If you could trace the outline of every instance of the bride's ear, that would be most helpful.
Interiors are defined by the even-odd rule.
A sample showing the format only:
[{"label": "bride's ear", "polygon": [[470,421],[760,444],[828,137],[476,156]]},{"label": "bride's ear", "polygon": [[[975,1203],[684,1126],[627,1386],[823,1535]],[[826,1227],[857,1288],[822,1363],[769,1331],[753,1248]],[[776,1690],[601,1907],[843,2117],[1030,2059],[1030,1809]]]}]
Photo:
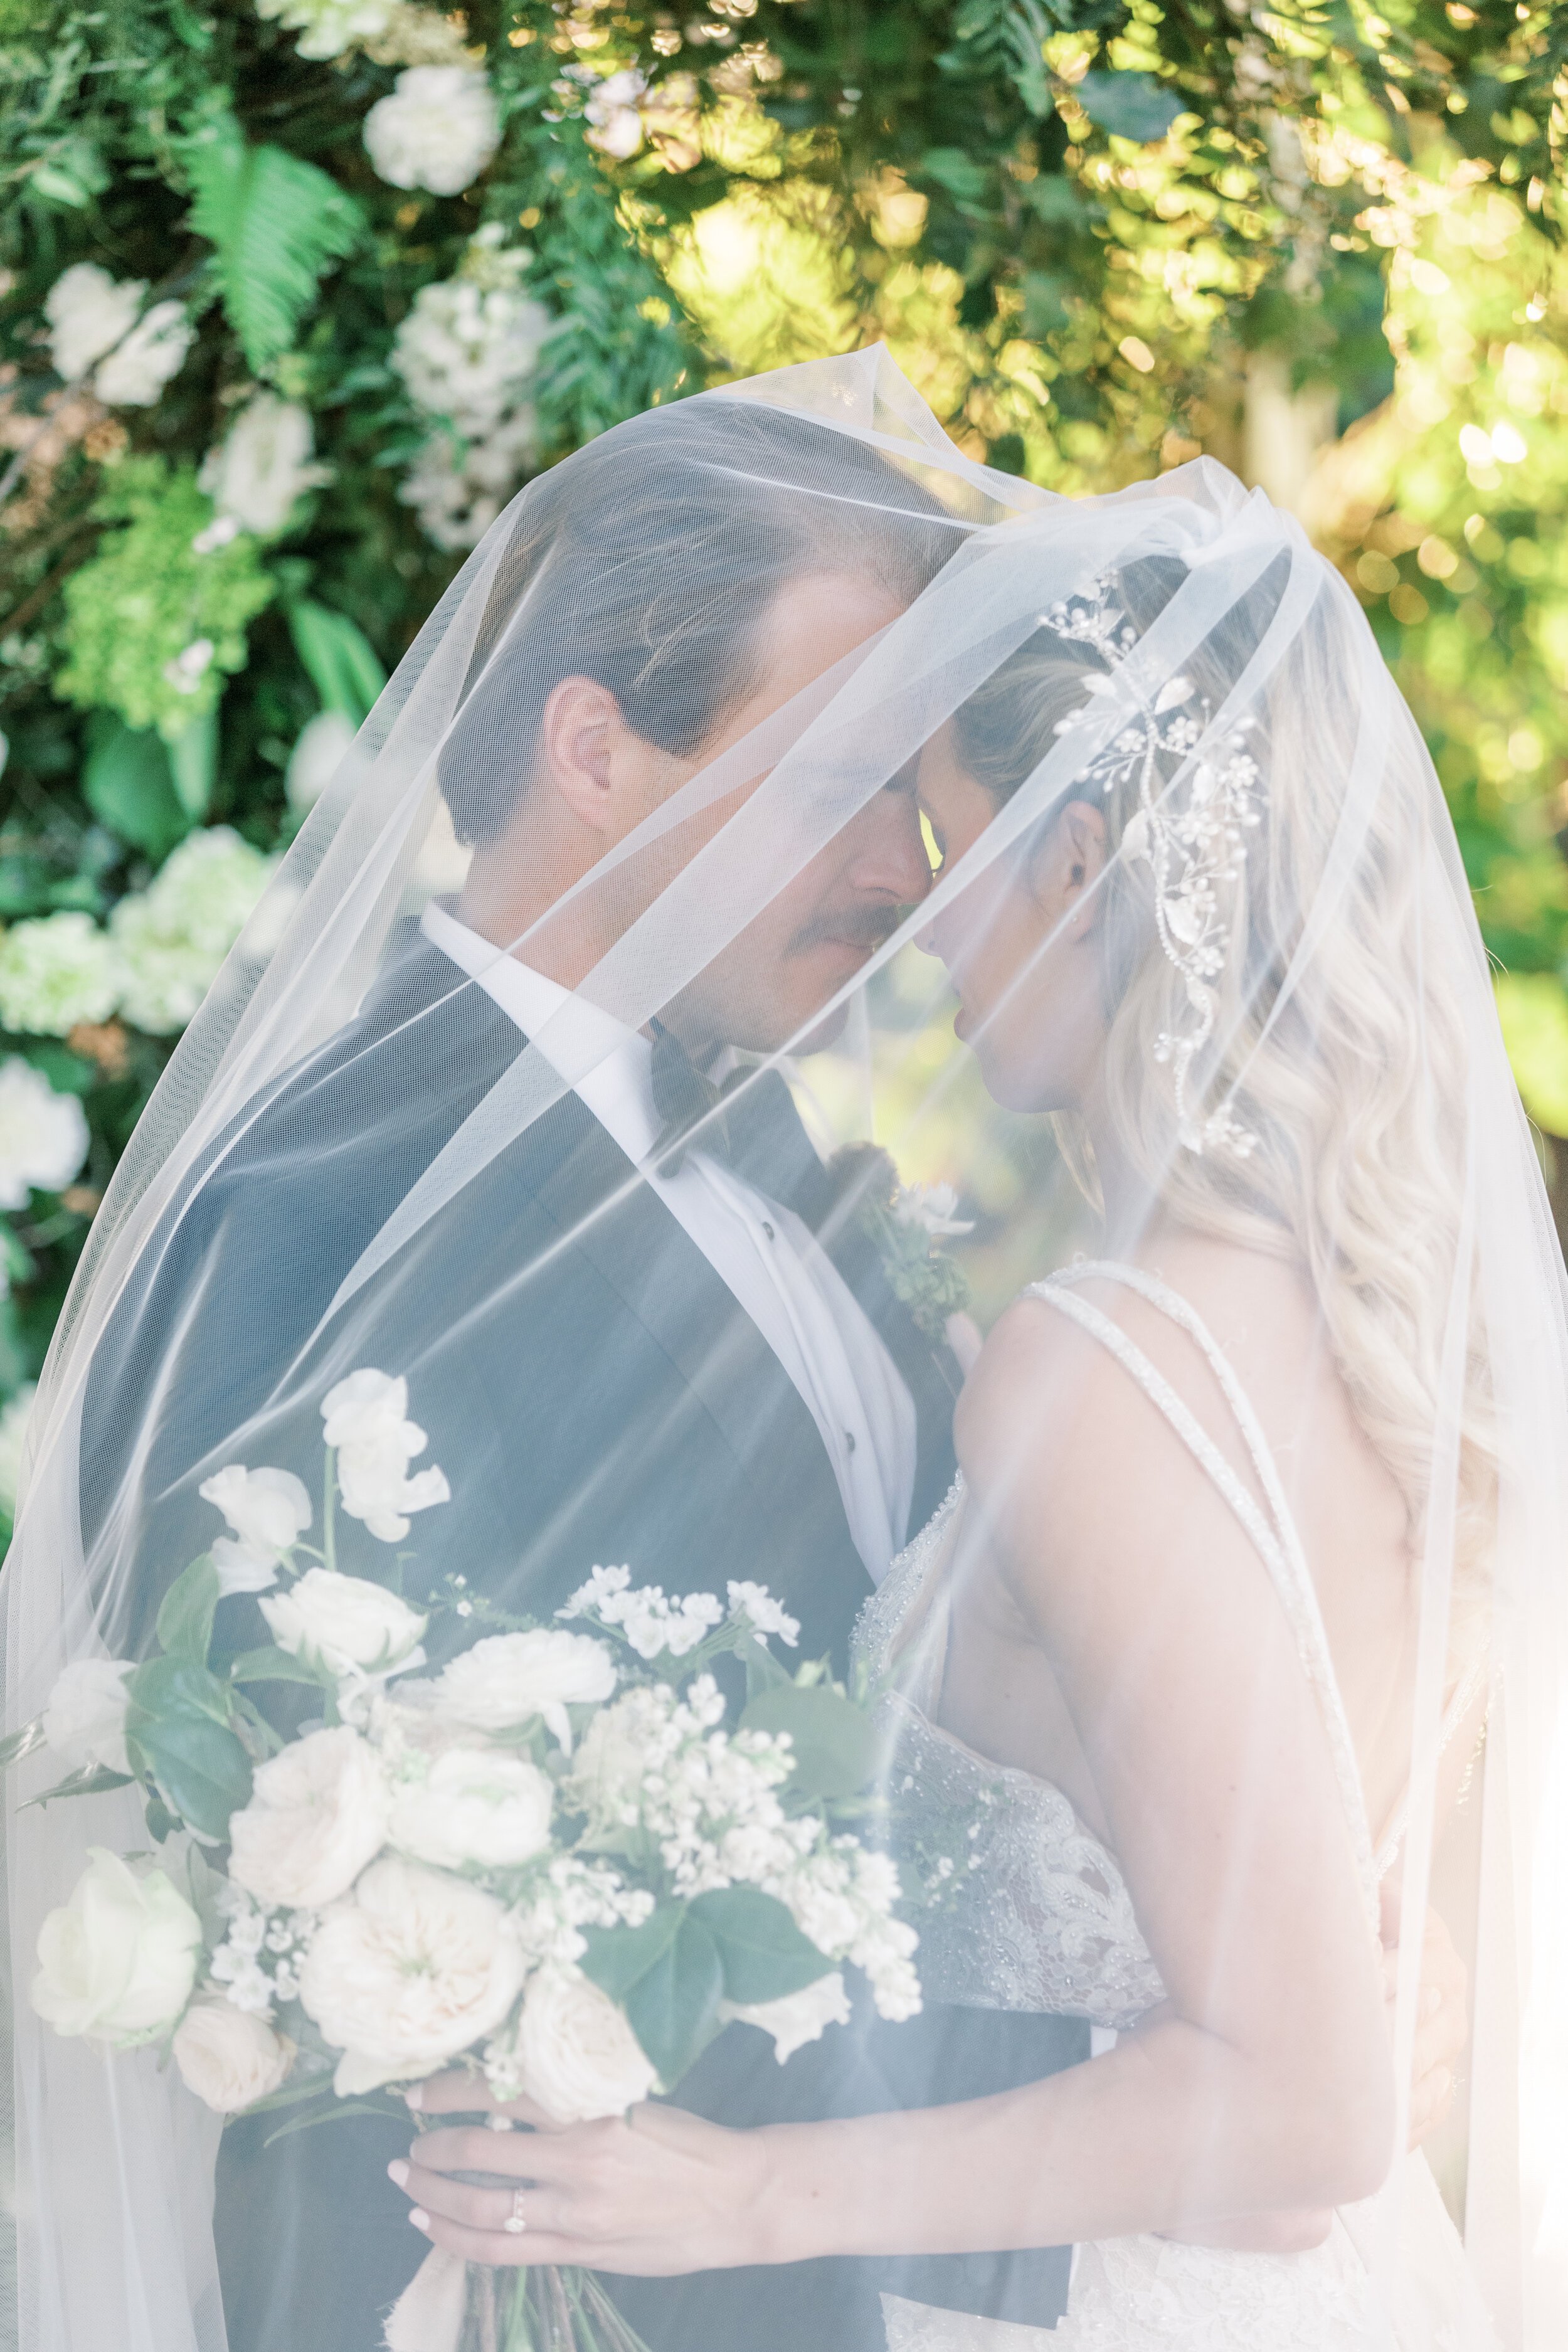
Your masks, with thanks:
[{"label": "bride's ear", "polygon": [[1032,880],[1035,893],[1053,927],[1070,941],[1087,938],[1098,924],[1100,903],[1094,887],[1106,868],[1107,832],[1103,813],[1090,803],[1073,800],[1062,810],[1033,865]]}]

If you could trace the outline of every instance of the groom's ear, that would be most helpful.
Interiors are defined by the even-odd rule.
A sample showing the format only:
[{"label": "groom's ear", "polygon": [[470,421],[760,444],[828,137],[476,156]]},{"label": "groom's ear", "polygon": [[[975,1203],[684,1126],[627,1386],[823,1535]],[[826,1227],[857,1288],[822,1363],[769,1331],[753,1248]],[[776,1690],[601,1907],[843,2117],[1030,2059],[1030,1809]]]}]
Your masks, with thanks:
[{"label": "groom's ear", "polygon": [[610,690],[595,680],[577,676],[565,678],[552,689],[543,708],[540,734],[540,780],[554,792],[582,824],[595,833],[608,833],[615,829],[613,756],[617,738],[626,731],[618,704]]}]

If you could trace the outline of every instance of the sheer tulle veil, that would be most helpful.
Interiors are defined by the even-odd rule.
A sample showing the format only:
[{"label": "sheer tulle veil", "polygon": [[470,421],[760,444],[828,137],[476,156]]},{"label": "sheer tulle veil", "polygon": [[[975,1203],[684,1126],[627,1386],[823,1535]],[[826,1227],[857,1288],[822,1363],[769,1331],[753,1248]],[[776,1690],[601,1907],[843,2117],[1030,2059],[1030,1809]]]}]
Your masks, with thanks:
[{"label": "sheer tulle veil", "polygon": [[[915,944],[924,925],[998,861],[1025,859],[1055,810],[1080,796],[1105,811],[1110,1084],[1124,1147],[1150,1190],[1198,1225],[1300,1260],[1319,1287],[1331,1341],[1363,1424],[1406,1497],[1420,1601],[1408,1817],[1394,1870],[1405,1916],[1422,1915],[1434,1880],[1444,1708],[1467,1675],[1485,1684],[1486,1731],[1450,1874],[1473,1974],[1467,2145],[1449,2169],[1471,2259],[1509,2352],[1557,2352],[1568,2326],[1568,1294],[1531,1137],[1508,1068],[1457,843],[1432,764],[1351,592],[1289,520],[1206,459],[1103,499],[1066,502],[969,460],[879,349],[750,380],[631,422],[527,488],[493,526],[426,624],[293,846],[170,1066],[100,1209],[42,1381],[4,1595],[5,1729],[35,1718],[68,1659],[132,1654],[164,1580],[218,1530],[195,1490],[223,1461],[277,1462],[330,1381],[363,1363],[400,1374],[455,1490],[482,1492],[507,1444],[503,1417],[441,1420],[455,1361],[512,1298],[500,1261],[488,1298],[459,1279],[470,1188],[592,1072],[569,1000],[477,1091],[451,1061],[444,1014],[481,985],[465,971],[405,1013],[399,1049],[420,1090],[453,1104],[442,1138],[327,1279],[295,1231],[276,1232],[268,1279],[309,1301],[288,1367],[180,1454],[196,1379],[222,1397],[258,1300],[187,1286],[181,1315],[204,1318],[200,1366],[159,1285],[175,1248],[202,1254],[244,1207],[220,1190],[232,1154],[311,1056],[325,1056],[320,1102],[293,1130],[330,1196],[333,1089],[356,1082],[333,1047],[441,899],[500,838],[550,687],[574,670],[602,680],[668,761],[669,791],[550,912],[553,937],[579,904],[607,941],[574,993],[614,1023],[642,1031],[742,940],[954,715],[1006,777],[983,838],[789,1040],[739,1040],[745,1072],[783,1069],[823,1149],[875,1140],[906,1174],[945,1175],[982,1211],[981,1286],[1042,1276],[1072,1223],[1043,1122],[994,1111],[952,1043],[945,975]],[[29,1807],[57,1775],[43,1753],[6,1780],[16,2345],[35,2352],[225,2352],[210,2211],[216,2126],[153,2047],[128,2056],[46,2033],[26,2001],[40,1918],[71,1891],[89,1847],[148,1844],[134,1790]],[[719,608],[753,599],[763,637],[769,582],[817,570],[874,583],[892,613],[718,753],[703,648]],[[595,605],[574,608],[559,585],[594,485]],[[457,1566],[432,1511],[409,1540],[430,1580]],[[1413,2032],[1419,1952],[1408,1940],[1398,2010],[1403,2047]],[[1375,2252],[1398,2293],[1399,2215],[1385,2211]],[[115,1365],[113,1431],[93,1402]]]}]

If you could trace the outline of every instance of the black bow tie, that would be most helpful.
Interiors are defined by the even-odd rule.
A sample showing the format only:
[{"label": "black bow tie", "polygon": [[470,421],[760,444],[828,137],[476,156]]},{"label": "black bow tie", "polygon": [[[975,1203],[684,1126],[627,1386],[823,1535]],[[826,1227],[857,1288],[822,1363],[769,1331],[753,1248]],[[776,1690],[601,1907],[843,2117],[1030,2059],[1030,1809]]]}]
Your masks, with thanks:
[{"label": "black bow tie", "polygon": [[672,1175],[680,1170],[688,1144],[730,1164],[736,1148],[730,1115],[724,1107],[727,1093],[744,1078],[745,1072],[733,1072],[724,1087],[714,1082],[696,1066],[681,1043],[656,1018],[649,1023],[652,1037],[650,1078],[654,1108],[661,1124],[652,1156],[660,1174]]}]

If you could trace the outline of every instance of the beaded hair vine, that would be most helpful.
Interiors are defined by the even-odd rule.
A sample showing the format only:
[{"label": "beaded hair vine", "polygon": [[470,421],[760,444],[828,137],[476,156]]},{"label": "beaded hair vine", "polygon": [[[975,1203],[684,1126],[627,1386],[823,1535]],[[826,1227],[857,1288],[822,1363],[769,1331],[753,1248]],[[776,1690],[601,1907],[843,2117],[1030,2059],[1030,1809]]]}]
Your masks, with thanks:
[{"label": "beaded hair vine", "polygon": [[[1258,1141],[1225,1104],[1205,1117],[1194,1113],[1187,1097],[1191,1067],[1213,1037],[1219,1010],[1216,989],[1246,875],[1246,834],[1259,824],[1263,775],[1246,745],[1252,719],[1239,719],[1202,760],[1190,755],[1209,732],[1210,707],[1184,675],[1169,677],[1149,701],[1125,666],[1139,639],[1104,578],[1082,594],[1050,607],[1041,624],[1061,639],[1084,645],[1100,656],[1107,669],[1085,677],[1089,699],[1056,727],[1058,736],[1069,733],[1092,720],[1104,696],[1131,706],[1127,724],[1080,772],[1106,798],[1135,777],[1139,804],[1121,833],[1121,851],[1152,868],[1154,917],[1161,948],[1184,981],[1186,1013],[1155,1039],[1156,1060],[1172,1065],[1179,1139],[1194,1155],[1219,1149],[1245,1159]],[[1161,761],[1177,761],[1177,782],[1163,784]]]}]

